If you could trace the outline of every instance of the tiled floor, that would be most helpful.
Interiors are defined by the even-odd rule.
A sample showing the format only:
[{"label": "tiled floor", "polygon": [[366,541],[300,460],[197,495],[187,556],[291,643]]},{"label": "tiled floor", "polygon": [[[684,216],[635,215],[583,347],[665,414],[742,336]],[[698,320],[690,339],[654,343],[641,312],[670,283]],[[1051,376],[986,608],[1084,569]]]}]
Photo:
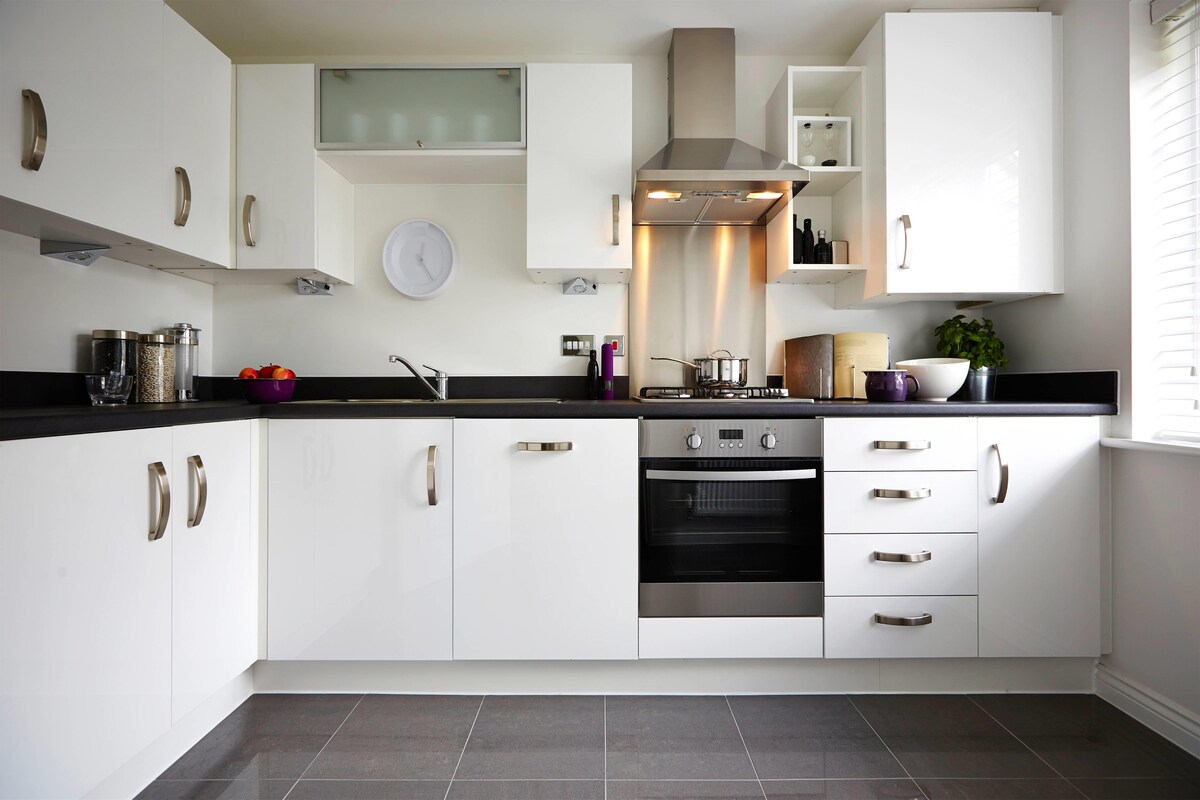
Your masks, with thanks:
[{"label": "tiled floor", "polygon": [[1200,800],[1200,763],[1093,695],[653,696],[510,696],[256,695],[242,705],[138,796],[140,800],[647,800],[686,798],[742,800],[838,799],[995,800]]}]

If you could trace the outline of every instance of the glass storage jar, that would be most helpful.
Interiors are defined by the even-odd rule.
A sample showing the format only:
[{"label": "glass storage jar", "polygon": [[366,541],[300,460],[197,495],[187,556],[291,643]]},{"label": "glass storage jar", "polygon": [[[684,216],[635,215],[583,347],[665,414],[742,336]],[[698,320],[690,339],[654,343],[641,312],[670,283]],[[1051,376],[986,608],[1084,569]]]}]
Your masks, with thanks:
[{"label": "glass storage jar", "polygon": [[175,351],[174,337],[168,335],[152,334],[141,334],[138,340],[138,351],[137,398],[139,402],[170,402],[174,401]]},{"label": "glass storage jar", "polygon": [[189,402],[197,400],[194,382],[198,361],[198,337],[199,329],[186,322],[180,322],[165,330],[172,337],[175,344],[175,360],[174,399],[179,402]]},{"label": "glass storage jar", "polygon": [[130,394],[130,398],[136,398],[137,354],[139,333],[134,331],[105,329],[95,329],[92,334],[92,373],[107,375],[114,372],[120,374],[134,377],[134,386]]}]

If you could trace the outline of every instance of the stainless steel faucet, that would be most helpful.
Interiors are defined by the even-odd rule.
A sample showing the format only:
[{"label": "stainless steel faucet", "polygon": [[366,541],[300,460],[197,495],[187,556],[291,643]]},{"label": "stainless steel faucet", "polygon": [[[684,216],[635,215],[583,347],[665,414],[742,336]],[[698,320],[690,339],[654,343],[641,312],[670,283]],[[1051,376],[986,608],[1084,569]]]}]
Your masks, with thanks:
[{"label": "stainless steel faucet", "polygon": [[422,366],[433,371],[437,389],[432,385],[403,357],[394,354],[389,356],[389,363],[402,363],[433,395],[436,400],[446,400],[448,395],[448,377],[447,373],[427,365]]}]

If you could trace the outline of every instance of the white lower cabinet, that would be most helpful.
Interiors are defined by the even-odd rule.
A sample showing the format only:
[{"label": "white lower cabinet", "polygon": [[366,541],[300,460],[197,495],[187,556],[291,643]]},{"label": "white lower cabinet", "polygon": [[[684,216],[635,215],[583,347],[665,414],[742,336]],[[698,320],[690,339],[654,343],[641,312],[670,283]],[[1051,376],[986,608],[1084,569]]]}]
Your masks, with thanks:
[{"label": "white lower cabinet", "polygon": [[896,532],[952,532],[975,531],[977,526],[976,475],[973,471],[949,471],[825,472],[825,533]]},{"label": "white lower cabinet", "polygon": [[638,426],[636,420],[523,419],[517,420],[459,419],[454,421],[454,655],[455,659],[634,659],[638,658],[637,483]]},{"label": "white lower cabinet", "polygon": [[639,659],[718,658],[821,658],[823,653],[823,626],[821,617],[718,617],[714,618],[641,618],[639,626]]},{"label": "white lower cabinet", "polygon": [[269,534],[267,658],[271,660],[448,660],[452,657],[453,433],[450,419],[329,419],[321,420],[271,420],[269,427]]},{"label": "white lower cabinet", "polygon": [[909,658],[972,657],[977,655],[977,598],[973,596],[874,596],[870,597],[827,597],[825,607],[825,658]]},{"label": "white lower cabinet", "polygon": [[824,540],[824,582],[826,596],[887,595],[975,595],[977,591],[977,537],[975,533],[952,534],[921,534],[859,534],[827,535]]}]

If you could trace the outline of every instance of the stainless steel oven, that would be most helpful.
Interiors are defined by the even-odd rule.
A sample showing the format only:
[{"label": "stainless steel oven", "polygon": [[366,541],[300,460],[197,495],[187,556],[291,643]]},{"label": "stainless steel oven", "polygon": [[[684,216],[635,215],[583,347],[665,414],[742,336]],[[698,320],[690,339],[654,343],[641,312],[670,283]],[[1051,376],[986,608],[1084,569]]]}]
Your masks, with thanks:
[{"label": "stainless steel oven", "polygon": [[640,617],[821,616],[823,608],[821,421],[788,419],[690,420],[645,419],[641,422],[639,535]]}]

